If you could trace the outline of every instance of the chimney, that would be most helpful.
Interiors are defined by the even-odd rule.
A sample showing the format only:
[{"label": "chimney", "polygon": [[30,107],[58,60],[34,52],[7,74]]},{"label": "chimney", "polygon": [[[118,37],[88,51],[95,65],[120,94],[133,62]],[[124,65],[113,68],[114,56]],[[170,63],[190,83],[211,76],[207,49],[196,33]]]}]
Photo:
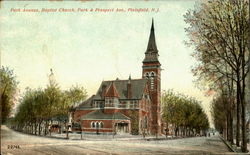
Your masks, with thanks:
[{"label": "chimney", "polygon": [[131,83],[131,76],[130,74],[129,79],[127,85],[127,98],[130,99],[132,98],[132,94]]}]

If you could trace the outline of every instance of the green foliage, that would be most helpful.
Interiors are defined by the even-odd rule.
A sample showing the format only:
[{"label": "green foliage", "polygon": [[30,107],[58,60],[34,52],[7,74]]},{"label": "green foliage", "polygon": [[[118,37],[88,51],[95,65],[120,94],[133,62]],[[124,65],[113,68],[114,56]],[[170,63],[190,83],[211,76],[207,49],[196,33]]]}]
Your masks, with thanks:
[{"label": "green foliage", "polygon": [[199,130],[203,129],[204,130],[209,128],[209,124],[207,116],[200,105],[198,101],[192,98],[185,96],[181,94],[176,94],[171,90],[167,91],[164,91],[162,95],[162,119],[166,122],[172,124],[176,126],[181,126]]},{"label": "green foliage", "polygon": [[132,110],[128,112],[128,114],[131,119],[131,134],[134,135],[138,135],[139,133],[139,118],[138,111]]},{"label": "green foliage", "polygon": [[211,113],[212,115],[215,128],[216,129],[221,132],[223,131],[223,130],[226,126],[225,121],[226,123],[226,120],[227,114],[225,110],[227,105],[226,104],[225,98],[221,97],[223,96],[217,96],[219,97],[215,98],[214,99],[212,102],[211,109]]},{"label": "green foliage", "polygon": [[[196,6],[193,10],[189,10],[185,16],[185,22],[191,25],[186,29],[189,39],[188,44],[195,47],[195,51],[192,55],[196,58],[198,62],[192,70],[197,79],[199,86],[212,88],[218,92],[226,90],[229,93],[228,98],[232,98],[235,90],[236,90],[236,141],[236,145],[239,146],[240,128],[241,125],[242,151],[246,152],[247,148],[246,135],[246,126],[244,125],[246,122],[245,104],[246,86],[246,77],[249,70],[248,62],[250,61],[249,52],[249,0],[210,0],[208,1],[204,1],[198,2]],[[235,114],[229,112],[227,119],[227,124],[231,133],[226,137],[233,142],[233,132],[232,125],[233,119],[230,118]],[[218,120],[219,116],[215,112],[214,119]],[[223,114],[229,108],[225,108],[221,109]],[[217,105],[220,100],[220,98],[212,104]],[[222,117],[220,121],[221,123],[223,121]],[[231,103],[234,100],[230,99]],[[233,106],[227,106],[230,108]]]},{"label": "green foliage", "polygon": [[[44,89],[38,89],[34,90],[27,88],[24,97],[20,100],[21,104],[19,105],[17,115],[16,113],[15,119],[16,123],[22,126],[23,125],[27,123],[33,123],[45,121],[49,120],[53,118],[63,118],[65,119],[65,117],[60,117],[68,114],[71,106],[76,102],[78,102],[85,99],[87,96],[86,90],[82,87],[73,87],[66,91],[62,91],[56,84],[50,84]],[[63,121],[67,121],[65,120],[60,120]]]},{"label": "green foliage", "polygon": [[[216,88],[221,87],[222,80],[225,80],[226,77],[235,78],[235,74],[241,69],[247,73],[248,68],[247,63],[244,63],[249,61],[249,50],[247,46],[248,39],[249,35],[249,9],[247,0],[234,1],[228,0],[212,0],[210,1],[198,2],[198,4],[194,10],[189,10],[185,16],[185,22],[191,26],[185,29],[189,37],[188,45],[195,47],[195,51],[192,55],[199,63],[196,64],[192,71],[193,71],[194,75],[198,77],[198,82],[204,82],[199,84],[201,85]],[[244,74],[240,79],[244,80]]]},{"label": "green foliage", "polygon": [[72,86],[70,89],[63,92],[62,93],[63,97],[62,95],[62,107],[61,112],[62,114],[66,114],[68,112],[69,108],[73,106],[73,104],[78,103],[83,100],[86,99],[87,95],[87,94],[86,90],[82,87],[76,86]]},{"label": "green foliage", "polygon": [[2,67],[1,69],[0,67],[0,92],[1,96],[0,100],[1,104],[1,118],[3,123],[5,123],[10,114],[12,109],[14,105],[14,103],[15,95],[17,91],[17,87],[18,81],[17,83],[16,78],[14,75],[13,71],[6,67]]}]

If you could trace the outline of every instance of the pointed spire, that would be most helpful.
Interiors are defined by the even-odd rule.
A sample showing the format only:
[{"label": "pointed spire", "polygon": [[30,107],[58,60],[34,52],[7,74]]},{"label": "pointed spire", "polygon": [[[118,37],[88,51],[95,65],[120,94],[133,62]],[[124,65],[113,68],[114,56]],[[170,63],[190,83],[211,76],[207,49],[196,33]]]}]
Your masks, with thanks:
[{"label": "pointed spire", "polygon": [[152,20],[151,31],[154,31],[154,19],[152,17]]},{"label": "pointed spire", "polygon": [[145,53],[145,56],[146,54],[144,61],[142,62],[149,62],[158,61],[158,51],[155,39],[154,24],[154,20],[152,17],[152,22],[150,34],[148,44],[147,49]]},{"label": "pointed spire", "polygon": [[152,52],[156,52],[157,53],[158,52],[155,40],[154,25],[154,21],[152,18],[152,22],[150,35],[148,43],[148,45],[146,53]]},{"label": "pointed spire", "polygon": [[115,86],[113,80],[105,95],[105,97],[119,97],[118,91],[117,90]]}]

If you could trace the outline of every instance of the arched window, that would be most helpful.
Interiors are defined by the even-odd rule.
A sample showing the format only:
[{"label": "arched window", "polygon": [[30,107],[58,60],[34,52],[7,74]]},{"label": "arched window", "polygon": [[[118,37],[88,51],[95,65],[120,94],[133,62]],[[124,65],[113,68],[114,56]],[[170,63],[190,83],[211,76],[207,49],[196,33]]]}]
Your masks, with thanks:
[{"label": "arched window", "polygon": [[103,128],[104,125],[103,122],[99,122],[99,127],[102,128]]},{"label": "arched window", "polygon": [[148,72],[147,71],[144,75],[145,78],[149,79],[150,76]]},{"label": "arched window", "polygon": [[91,128],[95,128],[95,123],[93,122],[91,122]]},{"label": "arched window", "polygon": [[156,73],[153,71],[149,72],[144,73],[144,78],[151,80],[150,81],[150,89],[154,89],[154,84],[155,86],[154,82],[155,76],[156,78]]},{"label": "arched window", "polygon": [[96,127],[98,130],[99,126],[99,122],[94,123],[96,124]]},{"label": "arched window", "polygon": [[150,77],[154,77],[155,76],[155,72],[152,71],[150,74]]}]

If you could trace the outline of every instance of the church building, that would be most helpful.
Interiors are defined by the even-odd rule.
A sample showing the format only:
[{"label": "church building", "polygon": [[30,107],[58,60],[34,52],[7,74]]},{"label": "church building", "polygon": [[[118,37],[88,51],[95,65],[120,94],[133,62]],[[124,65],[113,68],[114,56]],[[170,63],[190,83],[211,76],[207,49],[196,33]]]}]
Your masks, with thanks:
[{"label": "church building", "polygon": [[103,81],[101,84],[96,94],[92,96],[85,101],[81,103],[73,109],[73,122],[77,122],[81,124],[83,133],[101,133],[120,134],[124,133],[135,134],[148,134],[155,135],[161,133],[161,117],[160,113],[161,93],[161,65],[158,58],[159,57],[158,50],[156,45],[154,27],[154,23],[152,19],[152,23],[147,47],[144,60],[142,62],[142,77],[139,79],[131,79],[131,76],[125,80],[115,79],[117,80]]}]

